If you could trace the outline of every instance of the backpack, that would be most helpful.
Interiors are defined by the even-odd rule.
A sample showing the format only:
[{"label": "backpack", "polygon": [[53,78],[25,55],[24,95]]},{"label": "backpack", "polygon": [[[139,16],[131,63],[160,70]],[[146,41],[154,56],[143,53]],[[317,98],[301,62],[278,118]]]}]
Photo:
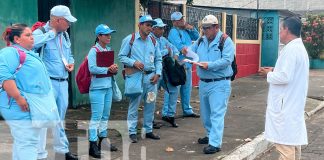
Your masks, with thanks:
[{"label": "backpack", "polygon": [[[130,50],[127,56],[128,57],[130,58],[131,56],[131,49],[133,44],[135,40],[135,33],[132,33],[131,40],[129,41],[130,49]],[[124,66],[124,70],[123,68],[122,73],[123,78],[124,80],[126,76],[125,72],[125,68],[127,68],[125,64]],[[156,45],[156,41],[155,38],[149,35],[149,36],[151,39],[154,46]]]},{"label": "backpack", "polygon": [[[89,93],[89,90],[91,82],[91,76],[92,76],[89,70],[88,64],[88,60],[87,55],[84,60],[82,62],[80,66],[76,75],[76,83],[80,93],[82,94],[86,94]],[[93,46],[92,48],[95,48],[98,53],[99,51],[99,49],[97,47]]]},{"label": "backpack", "polygon": [[184,66],[185,65],[180,65],[177,60],[176,60],[170,56],[165,56],[162,61],[163,67],[163,80],[166,81],[166,79],[168,80],[171,85],[175,86],[184,85],[186,81],[186,72]]},{"label": "backpack", "polygon": [[[15,46],[9,46],[15,48],[17,51],[19,55],[19,64],[14,73],[14,74],[18,72],[19,70],[23,65],[26,59],[26,53],[22,50]],[[2,85],[1,83],[0,86],[0,92],[3,90]],[[10,97],[7,93],[8,101],[9,104]]]},{"label": "backpack", "polygon": [[[233,75],[231,77],[231,81],[233,81],[234,80],[236,75],[237,75],[238,71],[236,60],[236,56],[234,53],[234,58],[231,64],[231,67],[233,71]],[[220,39],[218,48],[219,48],[221,52],[221,56],[222,58],[222,53],[224,46],[225,40],[227,39],[228,35],[224,33],[223,33]],[[199,38],[198,41],[198,46],[199,46],[203,39],[201,38]]]}]

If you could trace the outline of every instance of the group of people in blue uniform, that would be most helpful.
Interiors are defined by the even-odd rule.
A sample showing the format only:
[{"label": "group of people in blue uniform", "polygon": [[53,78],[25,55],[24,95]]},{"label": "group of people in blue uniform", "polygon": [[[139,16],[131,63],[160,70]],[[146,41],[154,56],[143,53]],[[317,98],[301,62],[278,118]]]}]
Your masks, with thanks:
[{"label": "group of people in blue uniform", "polygon": [[[162,120],[170,123],[172,127],[179,127],[175,121],[176,109],[179,90],[181,99],[181,105],[184,117],[200,118],[207,134],[198,140],[199,144],[209,144],[203,150],[207,155],[220,151],[224,126],[224,119],[231,90],[230,77],[233,73],[231,66],[234,56],[234,46],[231,39],[227,37],[222,53],[218,48],[220,38],[223,34],[219,29],[219,24],[216,16],[208,15],[202,21],[202,27],[204,35],[200,36],[198,30],[184,21],[184,16],[179,12],[174,12],[171,16],[173,26],[169,33],[167,38],[163,37],[164,29],[166,25],[160,18],[154,19],[149,15],[144,15],[139,18],[138,32],[129,35],[123,39],[117,59],[127,68],[133,72],[126,72],[125,78],[131,78],[134,73],[142,75],[134,81],[140,82],[142,88],[140,94],[128,95],[129,102],[127,120],[129,138],[132,143],[138,143],[137,131],[138,115],[138,107],[143,99],[144,105],[143,132],[148,139],[159,140],[160,136],[153,132],[154,115],[158,84],[164,88],[164,102],[162,112]],[[74,62],[69,35],[66,31],[77,19],[71,15],[69,8],[65,6],[59,5],[51,8],[50,20],[42,27],[32,32],[28,26],[21,24],[15,24],[7,28],[3,35],[9,46],[0,51],[0,82],[2,86],[1,95],[0,110],[4,118],[10,127],[14,142],[13,159],[22,159],[26,160],[43,159],[47,158],[46,143],[46,128],[35,128],[32,124],[32,118],[29,113],[28,101],[22,93],[27,92],[42,95],[53,90],[61,122],[52,130],[54,139],[54,149],[56,156],[71,160],[79,158],[69,151],[69,143],[66,136],[63,123],[68,105],[68,73],[74,70]],[[112,49],[109,46],[114,31],[105,24],[99,24],[95,30],[96,42],[87,55],[89,70],[92,75],[89,95],[91,106],[91,117],[89,127],[89,155],[95,158],[101,158],[102,150],[118,151],[118,149],[107,141],[108,131],[107,131],[113,95],[112,86],[113,76],[120,71],[119,66],[115,63],[107,67],[100,67],[97,63],[97,52],[103,52],[109,54]],[[174,86],[162,79],[163,73],[162,59],[167,56],[172,56],[176,61],[183,62],[187,78],[185,84],[180,86]],[[195,52],[199,57],[198,75],[200,79],[199,86],[200,108],[200,114],[194,112],[190,104],[192,84],[192,64],[184,61],[189,50]],[[20,65],[20,57],[16,48],[18,48],[26,53],[26,60]],[[125,83],[125,88],[131,87],[129,83]],[[40,54],[34,52],[40,48]],[[197,39],[203,39],[199,44]],[[108,75],[99,77],[95,75]],[[27,76],[33,72],[33,76]]]}]

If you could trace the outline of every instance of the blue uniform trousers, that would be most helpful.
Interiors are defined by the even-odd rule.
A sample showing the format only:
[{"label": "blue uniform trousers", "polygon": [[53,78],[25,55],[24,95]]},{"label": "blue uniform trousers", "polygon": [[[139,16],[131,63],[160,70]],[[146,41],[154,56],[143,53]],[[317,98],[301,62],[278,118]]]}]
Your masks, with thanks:
[{"label": "blue uniform trousers", "polygon": [[103,89],[94,89],[90,90],[89,94],[91,105],[91,118],[89,126],[89,141],[96,141],[98,140],[98,136],[101,137],[107,137],[108,133],[107,134],[108,122],[111,108],[112,100],[112,88],[105,88]]},{"label": "blue uniform trousers", "polygon": [[[65,153],[69,152],[69,143],[65,133],[64,124],[65,117],[68,105],[68,81],[64,81],[60,82],[56,80],[51,80],[52,85],[54,90],[54,93],[58,109],[59,115],[62,121],[61,123],[60,123],[54,128],[52,130],[54,141],[53,140],[54,151],[58,153]],[[42,129],[40,137],[40,140],[38,152],[38,159],[46,158],[47,157],[46,144],[46,139],[47,129]]]},{"label": "blue uniform trousers", "polygon": [[209,144],[215,147],[221,147],[224,127],[224,119],[227,108],[229,98],[231,91],[231,84],[230,80],[223,80],[219,81],[211,82],[208,83],[201,81],[199,83],[200,110],[202,123],[206,131],[206,136],[209,137]]},{"label": "blue uniform trousers", "polygon": [[[192,88],[192,67],[188,67],[187,65],[186,72],[186,82],[185,84],[180,86],[180,92],[181,102],[181,106],[183,111],[183,115],[189,115],[194,113],[190,104],[190,100]],[[164,100],[168,100],[170,99],[170,97],[169,93],[165,93],[164,96]],[[169,101],[165,101],[164,104],[164,106],[169,106]],[[176,97],[171,97],[171,98],[175,98]]]},{"label": "blue uniform trousers", "polygon": [[9,125],[13,139],[13,146],[12,159],[15,160],[36,160],[37,158],[37,149],[39,140],[40,130],[42,129],[34,128],[32,126],[31,121],[30,112],[22,112],[20,108],[17,104],[12,104],[9,109],[5,107],[0,107],[1,111],[1,113],[7,124]]},{"label": "blue uniform trousers", "polygon": [[[162,116],[174,117],[176,112],[177,99],[178,95],[178,87],[176,86],[171,85],[168,81],[166,85],[163,79],[160,79],[160,84],[164,89],[164,101],[162,111]],[[168,94],[167,89],[168,87],[169,92]]]},{"label": "blue uniform trousers", "polygon": [[153,102],[148,103],[147,101],[147,97],[149,92],[153,92],[156,97],[157,90],[157,85],[155,84],[153,85],[150,81],[150,77],[151,79],[154,74],[155,73],[152,73],[148,75],[144,75],[143,86],[143,92],[140,96],[130,97],[130,101],[129,104],[127,122],[128,126],[129,134],[136,134],[137,132],[138,112],[138,108],[142,99],[144,100],[144,107],[143,112],[144,116],[143,129],[144,129],[146,133],[152,132],[153,123],[155,107],[156,98]]}]

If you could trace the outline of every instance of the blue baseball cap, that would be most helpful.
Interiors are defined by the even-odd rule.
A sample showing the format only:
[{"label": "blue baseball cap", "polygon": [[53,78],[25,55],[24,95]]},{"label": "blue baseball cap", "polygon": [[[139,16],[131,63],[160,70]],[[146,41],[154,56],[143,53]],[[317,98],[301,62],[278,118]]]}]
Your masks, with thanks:
[{"label": "blue baseball cap", "polygon": [[50,14],[54,16],[61,17],[62,17],[69,21],[70,22],[76,22],[77,20],[73,15],[72,17],[70,10],[67,6],[62,5],[59,5],[55,6],[51,9]]},{"label": "blue baseball cap", "polygon": [[164,27],[168,24],[164,24],[162,20],[163,19],[157,18],[153,20],[157,23],[151,27],[154,27],[152,28],[157,27]]},{"label": "blue baseball cap", "polygon": [[110,29],[107,25],[103,24],[101,24],[96,27],[95,32],[96,36],[98,36],[100,34],[110,34],[117,31]]},{"label": "blue baseball cap", "polygon": [[151,15],[144,15],[139,18],[139,23],[149,22],[153,25],[157,24],[156,23],[152,18]]},{"label": "blue baseball cap", "polygon": [[171,15],[171,19],[172,21],[179,20],[184,17],[181,12],[173,12]]}]

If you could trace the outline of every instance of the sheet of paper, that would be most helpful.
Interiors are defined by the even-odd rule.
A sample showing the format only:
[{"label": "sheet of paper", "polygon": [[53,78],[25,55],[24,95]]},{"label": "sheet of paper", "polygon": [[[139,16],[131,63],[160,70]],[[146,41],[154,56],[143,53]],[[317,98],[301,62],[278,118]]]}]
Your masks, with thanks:
[{"label": "sheet of paper", "polygon": [[198,66],[202,66],[203,65],[198,62],[196,62],[192,60],[188,59],[184,59],[183,62],[186,62],[194,64]]}]

